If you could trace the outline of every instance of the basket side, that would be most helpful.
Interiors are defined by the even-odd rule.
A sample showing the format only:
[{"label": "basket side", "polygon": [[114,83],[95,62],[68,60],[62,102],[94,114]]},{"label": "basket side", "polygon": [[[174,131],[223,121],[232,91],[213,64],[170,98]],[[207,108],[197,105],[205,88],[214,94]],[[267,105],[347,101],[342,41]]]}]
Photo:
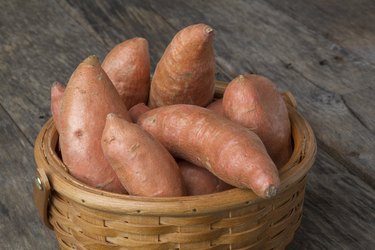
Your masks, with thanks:
[{"label": "basket side", "polygon": [[306,177],[295,186],[279,195],[277,200],[271,202],[267,201],[257,204],[250,204],[220,212],[194,216],[152,215],[140,215],[117,213],[101,211],[84,206],[58,194],[52,197],[50,205],[50,221],[53,226],[60,245],[64,245],[64,249],[116,249],[122,247],[126,249],[247,249],[261,249],[284,248],[293,238],[294,233],[299,226],[301,219]]}]

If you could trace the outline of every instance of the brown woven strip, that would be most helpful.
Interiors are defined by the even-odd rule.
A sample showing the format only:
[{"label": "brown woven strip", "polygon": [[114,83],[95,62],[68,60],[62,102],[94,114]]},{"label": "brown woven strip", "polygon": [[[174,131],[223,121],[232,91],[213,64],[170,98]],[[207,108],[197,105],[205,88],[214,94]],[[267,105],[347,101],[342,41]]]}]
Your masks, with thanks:
[{"label": "brown woven strip", "polygon": [[214,229],[216,230],[204,231],[200,231],[192,233],[175,233],[160,235],[160,240],[163,242],[169,242],[188,243],[200,241],[210,241],[214,239],[218,238],[222,235],[226,234],[229,231],[225,229]]}]

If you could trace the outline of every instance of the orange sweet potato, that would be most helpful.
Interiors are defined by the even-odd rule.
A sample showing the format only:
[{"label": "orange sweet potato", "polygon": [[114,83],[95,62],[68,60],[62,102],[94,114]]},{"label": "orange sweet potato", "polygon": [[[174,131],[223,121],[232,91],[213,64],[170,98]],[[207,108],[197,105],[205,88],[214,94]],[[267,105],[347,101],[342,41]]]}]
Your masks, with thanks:
[{"label": "orange sweet potato", "polygon": [[63,161],[67,166],[72,176],[89,185],[101,189],[120,193],[125,191],[114,171],[104,157],[101,145],[101,137],[105,124],[107,113],[115,112],[130,121],[130,117],[127,110],[115,88],[106,74],[101,67],[97,56],[90,56],[79,65],[73,73],[66,87],[64,95],[62,99],[60,114],[60,143]]},{"label": "orange sweet potato", "polygon": [[142,127],[161,142],[175,157],[181,158],[205,168],[230,185],[242,188],[250,188],[258,195],[265,198],[270,197],[275,195],[280,182],[277,169],[274,163],[269,156],[260,138],[252,131],[240,125],[205,108],[192,105],[182,104],[177,104],[153,109],[141,115],[137,122]]},{"label": "orange sweet potato", "polygon": [[147,104],[150,86],[150,58],[148,48],[148,43],[146,39],[137,37],[125,41],[115,46],[106,56],[102,63],[102,67],[116,88],[127,108],[129,109],[134,105],[141,102],[146,102]]},{"label": "orange sweet potato", "polygon": [[150,110],[150,108],[146,105],[143,103],[139,103],[133,106],[133,107],[129,109],[129,113],[132,121],[135,123],[136,123],[140,115]]},{"label": "orange sweet potato", "polygon": [[57,81],[55,82],[54,82],[51,88],[51,109],[52,115],[56,129],[59,133],[60,129],[60,123],[59,119],[60,117],[60,113],[61,101],[64,94],[65,88],[65,86],[61,83]]},{"label": "orange sweet potato", "polygon": [[224,93],[223,100],[223,106],[225,114],[228,118],[254,131],[261,139],[266,147],[268,152],[278,167],[283,166],[288,160],[292,152],[291,143],[291,128],[286,105],[275,84],[270,80],[263,76],[251,74],[252,75],[241,75],[231,81],[228,85]]},{"label": "orange sweet potato", "polygon": [[220,115],[225,116],[223,107],[222,103],[223,99],[221,98],[222,99],[218,99],[208,105],[206,108],[215,112]]},{"label": "orange sweet potato", "polygon": [[204,24],[196,24],[187,27],[178,32],[167,47],[156,68],[152,79],[150,92],[149,103],[148,103],[151,108],[167,105],[182,103],[204,106],[208,105],[212,100],[214,93],[215,63],[213,44],[214,33],[212,28]]},{"label": "orange sweet potato", "polygon": [[187,195],[200,195],[213,193],[223,191],[233,187],[221,180],[205,168],[200,167],[189,162],[184,160],[177,161],[184,183],[186,189]]},{"label": "orange sweet potato", "polygon": [[108,114],[101,141],[104,155],[115,171],[121,182],[126,189],[131,195],[148,196],[180,196],[184,195],[184,188],[181,175],[177,164],[173,157],[161,143],[155,139],[138,125],[120,118],[114,114]]}]

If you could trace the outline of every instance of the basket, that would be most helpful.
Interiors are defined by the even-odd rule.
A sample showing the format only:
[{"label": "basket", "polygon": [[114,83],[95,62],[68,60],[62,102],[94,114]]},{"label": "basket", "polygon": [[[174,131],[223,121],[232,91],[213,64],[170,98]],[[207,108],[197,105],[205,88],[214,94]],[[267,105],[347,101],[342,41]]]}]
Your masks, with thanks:
[{"label": "basket", "polygon": [[[112,193],[89,187],[77,180],[69,174],[56,149],[58,142],[58,134],[51,118],[42,128],[36,140],[34,151],[37,168],[33,195],[35,204],[44,223],[54,231],[59,245],[61,249],[202,249],[283,249],[293,240],[294,234],[301,222],[306,181],[306,176],[314,161],[316,152],[316,142],[312,129],[302,116],[296,111],[296,101],[288,91],[283,96],[287,104],[292,127],[294,149],[290,160],[279,170],[281,182],[280,192],[274,197],[266,200],[258,197],[250,190],[234,188],[223,192],[206,195],[177,197],[139,197]],[[221,97],[225,88],[225,83],[217,81],[215,97]]]}]

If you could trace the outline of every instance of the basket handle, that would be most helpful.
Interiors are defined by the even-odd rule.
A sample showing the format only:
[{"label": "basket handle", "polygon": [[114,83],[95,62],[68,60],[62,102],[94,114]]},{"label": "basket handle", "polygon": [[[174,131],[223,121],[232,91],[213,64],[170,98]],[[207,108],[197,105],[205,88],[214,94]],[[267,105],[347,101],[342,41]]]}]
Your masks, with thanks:
[{"label": "basket handle", "polygon": [[49,199],[51,191],[51,187],[47,176],[44,169],[41,169],[37,168],[33,184],[33,199],[37,209],[40,217],[45,225],[51,229],[53,229],[53,227],[50,223],[48,219],[48,207]]}]

